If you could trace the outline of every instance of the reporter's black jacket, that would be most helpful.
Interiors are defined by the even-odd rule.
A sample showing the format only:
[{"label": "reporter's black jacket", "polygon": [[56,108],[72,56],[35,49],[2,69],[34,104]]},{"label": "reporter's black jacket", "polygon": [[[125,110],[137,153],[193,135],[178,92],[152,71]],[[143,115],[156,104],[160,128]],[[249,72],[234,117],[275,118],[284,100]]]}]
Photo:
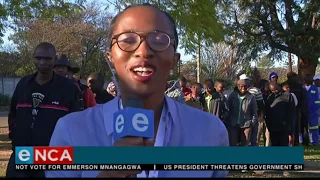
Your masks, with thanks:
[{"label": "reporter's black jacket", "polygon": [[48,146],[57,121],[60,118],[71,112],[78,111],[80,110],[79,100],[80,92],[74,83],[70,80],[54,73],[53,78],[50,82],[40,86],[35,80],[37,73],[23,77],[20,81],[19,81],[14,92],[11,100],[10,109],[8,117],[9,131],[9,136],[12,141],[12,149],[14,150],[16,146]]}]

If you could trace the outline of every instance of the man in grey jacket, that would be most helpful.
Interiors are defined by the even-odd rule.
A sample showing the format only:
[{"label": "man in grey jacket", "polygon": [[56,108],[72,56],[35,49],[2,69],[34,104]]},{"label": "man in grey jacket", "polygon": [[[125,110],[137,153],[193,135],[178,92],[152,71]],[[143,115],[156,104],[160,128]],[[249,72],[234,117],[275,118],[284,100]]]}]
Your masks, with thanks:
[{"label": "man in grey jacket", "polygon": [[254,96],[248,92],[249,85],[247,81],[243,80],[237,80],[237,89],[231,93],[228,99],[229,115],[226,122],[227,127],[229,134],[229,138],[230,146],[236,146],[240,139],[241,146],[246,146],[249,144],[250,140],[252,127],[254,126],[258,119],[257,112],[257,104],[256,100]]}]

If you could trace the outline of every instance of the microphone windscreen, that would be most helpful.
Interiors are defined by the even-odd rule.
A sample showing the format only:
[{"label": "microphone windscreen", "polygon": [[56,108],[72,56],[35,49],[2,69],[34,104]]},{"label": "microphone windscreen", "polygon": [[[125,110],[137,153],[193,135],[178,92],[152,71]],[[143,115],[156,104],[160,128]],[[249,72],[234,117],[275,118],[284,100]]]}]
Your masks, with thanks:
[{"label": "microphone windscreen", "polygon": [[125,99],[122,100],[123,104],[123,108],[129,107],[134,108],[139,108],[143,109],[143,101],[140,97],[134,96],[130,96],[132,97],[129,97]]}]

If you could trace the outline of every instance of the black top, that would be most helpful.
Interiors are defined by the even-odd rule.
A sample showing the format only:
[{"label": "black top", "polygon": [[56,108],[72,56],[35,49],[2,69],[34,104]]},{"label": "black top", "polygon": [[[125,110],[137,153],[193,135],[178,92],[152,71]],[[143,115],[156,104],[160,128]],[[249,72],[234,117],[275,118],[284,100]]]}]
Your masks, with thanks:
[{"label": "black top", "polygon": [[98,104],[102,104],[106,103],[114,98],[113,96],[106,91],[102,91],[104,92],[96,93],[95,92],[96,97],[95,95],[96,103]]},{"label": "black top", "polygon": [[23,77],[20,81],[19,81],[13,94],[11,101],[8,119],[9,129],[9,135],[12,142],[13,151],[15,146],[48,146],[57,121],[60,118],[71,112],[79,111],[79,99],[80,93],[75,84],[67,78],[54,74],[51,81],[43,85],[39,85],[35,80],[37,73]]}]

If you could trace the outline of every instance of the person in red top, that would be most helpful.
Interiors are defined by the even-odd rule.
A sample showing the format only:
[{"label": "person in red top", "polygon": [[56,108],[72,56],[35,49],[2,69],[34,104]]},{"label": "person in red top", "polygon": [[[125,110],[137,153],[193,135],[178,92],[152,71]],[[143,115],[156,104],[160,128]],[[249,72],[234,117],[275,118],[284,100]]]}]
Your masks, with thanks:
[{"label": "person in red top", "polygon": [[67,56],[63,54],[58,58],[58,59],[54,66],[54,71],[58,74],[64,77],[69,78],[78,86],[80,93],[81,91],[80,102],[80,110],[83,110],[96,105],[95,97],[92,91],[85,85],[81,83],[79,79],[74,78],[74,74],[78,73],[80,69],[79,68],[71,67],[71,64]]},{"label": "person in red top", "polygon": [[181,76],[179,79],[180,87],[181,91],[185,94],[183,95],[186,96],[192,93],[191,89],[187,87],[186,88],[187,81],[185,77]]},{"label": "person in red top", "polygon": [[80,79],[74,77],[74,75],[80,71],[80,69],[76,67],[71,67],[69,71],[69,78],[73,80],[77,85],[78,86],[80,91],[81,91],[81,96],[83,99],[82,98],[79,100],[83,102],[80,103],[80,108],[83,110],[94,106],[97,104],[96,101],[95,96],[93,92],[88,86],[81,83]]}]

